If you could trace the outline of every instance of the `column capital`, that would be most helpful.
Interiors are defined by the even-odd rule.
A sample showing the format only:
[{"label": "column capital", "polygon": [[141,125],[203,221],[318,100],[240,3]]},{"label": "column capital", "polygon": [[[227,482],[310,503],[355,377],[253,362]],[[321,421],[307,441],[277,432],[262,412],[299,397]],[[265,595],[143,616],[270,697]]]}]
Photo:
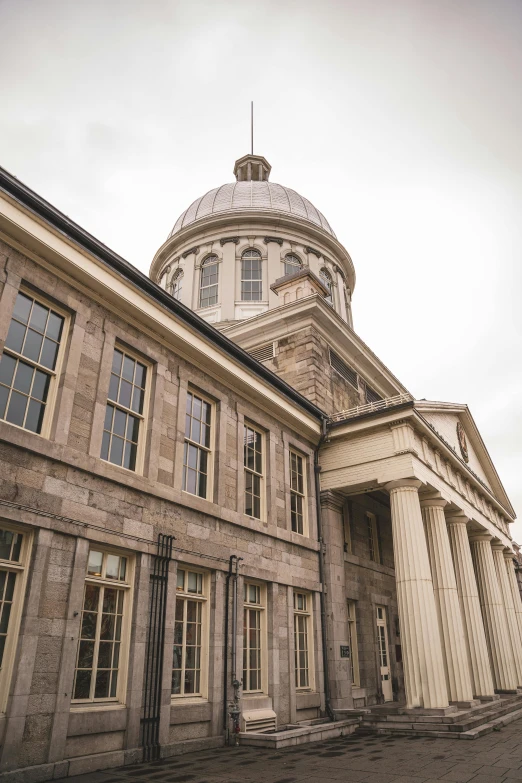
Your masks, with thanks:
[{"label": "column capital", "polygon": [[463,512],[459,510],[459,511],[450,512],[446,514],[446,521],[448,525],[460,525],[467,526],[468,522],[470,521],[468,516]]},{"label": "column capital", "polygon": [[443,508],[449,503],[442,496],[439,492],[431,492],[420,496],[420,502],[421,508],[426,509],[424,508],[439,507]]},{"label": "column capital", "polygon": [[412,477],[410,477],[389,482],[383,486],[384,488],[389,491],[396,489],[405,489],[409,488],[418,490],[423,485],[422,481]]},{"label": "column capital", "polygon": [[489,542],[493,541],[493,536],[485,531],[481,533],[475,533],[469,536],[469,540],[472,542]]},{"label": "column capital", "polygon": [[510,561],[514,559],[515,557],[515,553],[510,549],[506,547],[505,546],[503,554],[505,559]]},{"label": "column capital", "polygon": [[493,540],[493,542],[491,545],[493,550],[498,551],[504,553],[505,547],[503,543]]}]

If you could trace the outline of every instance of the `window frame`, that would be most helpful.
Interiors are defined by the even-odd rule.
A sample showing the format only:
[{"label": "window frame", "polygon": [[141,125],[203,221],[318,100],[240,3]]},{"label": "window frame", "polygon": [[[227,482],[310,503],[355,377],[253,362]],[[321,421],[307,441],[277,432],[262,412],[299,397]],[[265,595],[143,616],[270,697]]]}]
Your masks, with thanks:
[{"label": "window frame", "polygon": [[[40,370],[50,376],[49,386],[42,425],[40,434],[17,424],[10,422],[5,418],[1,418],[0,420],[25,432],[29,432],[33,434],[46,439],[50,438],[55,411],[59,385],[59,380],[62,372],[71,323],[71,313],[40,292],[32,290],[29,286],[22,284],[17,291],[5,337],[4,345],[0,354],[0,360],[6,353],[14,358]],[[22,294],[52,311],[63,318],[62,332],[58,349],[55,369],[52,370],[30,359],[8,347],[6,343],[8,332],[14,317],[14,308],[18,294]]]},{"label": "window frame", "polygon": [[367,537],[370,561],[380,564],[381,562],[381,556],[379,540],[379,533],[378,529],[377,516],[373,513],[369,511],[365,511],[365,516],[367,528]]},{"label": "window frame", "polygon": [[[298,271],[303,269],[303,262],[297,254],[293,252],[287,252],[284,256],[282,260],[283,266],[283,276],[294,274]],[[287,265],[293,268],[293,271],[287,271]],[[295,259],[296,263],[286,260],[289,258]]]},{"label": "window frame", "polygon": [[[126,550],[100,545],[94,541],[90,541],[85,572],[82,602],[78,632],[78,644],[76,652],[71,690],[71,709],[92,705],[126,704],[127,683],[129,663],[134,592],[135,557]],[[123,602],[120,647],[119,658],[118,679],[115,697],[74,699],[74,692],[80,644],[85,597],[85,588],[87,584],[96,586],[116,588],[123,591]],[[96,577],[88,574],[88,564],[91,551],[101,552],[104,556],[103,564],[107,555],[114,555],[126,559],[126,581],[113,580],[102,577]],[[100,624],[97,619],[95,642],[98,641],[98,656],[100,640],[98,636]],[[93,682],[95,683],[97,669],[93,666]]]},{"label": "window frame", "polygon": [[[243,584],[243,653],[242,682],[242,692],[249,695],[258,694],[268,694],[268,674],[267,670],[268,656],[267,625],[267,588],[266,584],[249,578],[245,578]],[[260,653],[260,666],[259,670],[260,682],[260,688],[254,689],[246,688],[245,677],[246,670],[249,674],[251,670],[249,666],[245,669],[245,616],[249,610],[257,611],[260,619],[260,645],[259,649]],[[260,602],[256,604],[246,601],[247,587],[252,586],[259,589]]]},{"label": "window frame", "polygon": [[[309,537],[308,502],[308,461],[307,457],[296,449],[291,446],[289,448],[289,472],[290,512],[290,528],[292,532],[305,537]],[[302,498],[302,532],[293,529],[292,518],[293,513],[292,506],[292,498],[294,495]],[[292,487],[292,458],[293,456],[302,462],[302,483],[303,491],[300,492]]]},{"label": "window frame", "polygon": [[[183,422],[183,437],[182,439],[183,447],[181,451],[181,462],[182,466],[181,475],[181,491],[186,493],[192,497],[196,497],[213,502],[214,494],[214,471],[216,434],[217,420],[217,407],[216,402],[193,386],[189,385],[186,390],[184,395],[185,399]],[[206,403],[210,406],[210,445],[208,448],[186,436],[186,432],[187,402],[189,393]],[[186,442],[199,449],[207,452],[207,483],[205,496],[193,493],[184,488],[185,446]]]},{"label": "window frame", "polygon": [[[241,302],[263,302],[263,259],[262,254],[256,247],[248,247],[241,253],[240,262],[240,298]],[[259,277],[255,278],[244,278],[244,261],[249,260],[253,260],[254,258],[259,260]],[[243,283],[251,283],[254,282],[260,282],[259,298],[254,298],[250,294],[249,298],[245,298],[243,287]],[[253,255],[246,255],[250,253]]]},{"label": "window frame", "polygon": [[[305,590],[293,589],[293,623],[294,645],[294,676],[293,680],[296,692],[315,692],[315,668],[314,645],[313,601],[313,594]],[[305,618],[306,634],[306,639],[307,665],[308,685],[298,685],[298,672],[303,670],[297,666],[298,657],[297,634],[302,632],[297,630],[298,624],[298,618]],[[298,609],[296,600],[297,596],[304,596],[306,603],[306,609],[302,610]]]},{"label": "window frame", "polygon": [[34,535],[32,530],[15,525],[1,518],[0,523],[0,529],[19,534],[23,536],[19,559],[17,562],[10,560],[0,559],[0,568],[10,573],[14,572],[21,577],[16,579],[11,606],[8,629],[3,655],[2,666],[0,670],[0,715],[5,714],[12,680],[18,643],[29,570]]},{"label": "window frame", "polygon": [[[210,253],[201,261],[200,268],[198,296],[198,309],[205,309],[219,305],[219,270],[220,258],[214,253]],[[204,285],[203,286],[204,270],[213,266],[216,266],[216,282]],[[215,301],[202,305],[202,295],[203,291],[214,287],[216,288]]]},{"label": "window frame", "polygon": [[[333,278],[331,272],[326,268],[328,267],[322,266],[319,273],[319,278],[323,284],[329,290],[329,295],[324,297],[325,301],[333,307],[334,307],[334,296],[333,289],[334,283]],[[324,281],[329,280],[329,285]]]},{"label": "window frame", "polygon": [[174,272],[171,278],[170,285],[170,293],[173,298],[177,301],[181,301],[181,296],[183,285],[184,274],[184,270],[179,266]]},{"label": "window frame", "polygon": [[351,686],[360,687],[360,673],[358,649],[357,626],[357,609],[355,600],[347,599],[347,606],[348,637],[350,646],[350,658],[351,680]]},{"label": "window frame", "polygon": [[[176,598],[173,609],[173,625],[175,629],[176,607],[179,596],[186,603],[187,599],[201,603],[201,642],[200,665],[200,693],[188,694],[182,693],[176,694],[172,693],[172,676],[171,680],[171,703],[194,701],[200,702],[208,699],[209,653],[210,629],[210,604],[211,600],[210,587],[211,572],[189,564],[178,563],[176,571]],[[191,593],[179,590],[177,586],[178,575],[180,571],[191,572],[202,576],[202,594]],[[182,663],[180,684],[184,690],[184,664],[186,660],[186,606],[183,613],[184,642],[182,644]],[[172,645],[172,653],[171,672],[174,672],[174,652],[175,642],[174,636]]]},{"label": "window frame", "polygon": [[[266,510],[267,502],[266,498],[267,488],[267,434],[264,430],[245,419],[243,422],[243,437],[242,441],[243,445],[243,514],[249,518],[261,521],[266,520]],[[245,456],[246,431],[248,428],[261,436],[261,464],[262,472],[260,473],[247,467]],[[246,510],[247,487],[246,478],[247,473],[260,477],[260,516],[258,517],[248,514]]]},{"label": "window frame", "polygon": [[[105,412],[102,423],[102,437],[99,457],[102,461],[115,467],[137,475],[143,475],[145,459],[145,452],[147,436],[147,423],[149,419],[149,412],[151,392],[153,364],[138,353],[116,341],[112,349],[112,353],[109,376],[109,385],[106,392]],[[105,427],[105,419],[108,405],[127,414],[134,416],[140,420],[135,465],[134,469],[119,465],[109,459],[104,459],[101,455],[103,447],[103,433],[107,431]],[[143,401],[143,409],[141,414],[123,405],[109,397],[110,385],[110,378],[113,374],[112,370],[115,351],[118,351],[146,368],[146,377]],[[110,457],[110,446],[113,434],[112,429],[108,453]],[[129,439],[125,438],[125,443]]]}]

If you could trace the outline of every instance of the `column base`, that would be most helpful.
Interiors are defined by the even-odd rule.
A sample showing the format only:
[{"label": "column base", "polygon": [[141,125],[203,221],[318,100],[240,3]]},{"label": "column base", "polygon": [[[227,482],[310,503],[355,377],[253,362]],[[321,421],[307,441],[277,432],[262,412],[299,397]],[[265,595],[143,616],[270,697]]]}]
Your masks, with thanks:
[{"label": "column base", "polygon": [[470,709],[476,706],[480,705],[481,702],[477,699],[470,699],[472,700],[456,701],[451,701],[450,706],[454,705],[459,710],[463,710]]},{"label": "column base", "polygon": [[504,695],[518,695],[518,690],[516,689],[495,689],[495,693],[497,694]]},{"label": "column base", "polygon": [[475,696],[475,697],[478,701],[482,703],[496,701],[500,700],[500,695],[497,693],[496,693],[489,695]]},{"label": "column base", "polygon": [[441,708],[425,708],[421,707],[407,708],[404,707],[400,708],[400,714],[416,716],[445,716],[450,715],[458,711],[458,707],[454,704],[452,704],[447,707]]}]

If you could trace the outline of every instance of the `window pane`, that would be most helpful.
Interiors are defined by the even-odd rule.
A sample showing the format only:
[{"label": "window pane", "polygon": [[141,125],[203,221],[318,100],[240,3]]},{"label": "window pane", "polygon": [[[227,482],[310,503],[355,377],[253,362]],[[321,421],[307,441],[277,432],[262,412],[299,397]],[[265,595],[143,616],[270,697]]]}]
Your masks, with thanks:
[{"label": "window pane", "polygon": [[120,375],[123,356],[122,352],[116,349],[115,348],[113,356],[112,372],[118,375]]},{"label": "window pane", "polygon": [[108,460],[109,455],[110,435],[107,431],[103,433],[101,453],[101,459]]},{"label": "window pane", "polygon": [[26,327],[16,321],[12,320],[10,326],[6,340],[5,346],[19,353],[21,352],[23,342],[26,330]]},{"label": "window pane", "polygon": [[109,684],[110,672],[105,670],[97,671],[96,677],[96,681],[94,697],[97,698],[107,698],[109,695]]},{"label": "window pane", "polygon": [[13,391],[10,400],[6,418],[8,422],[21,426],[23,425],[28,399],[27,397],[22,395],[17,392]]},{"label": "window pane", "polygon": [[42,428],[43,421],[45,410],[44,404],[31,399],[29,403],[25,424],[26,429],[36,433],[40,433]]},{"label": "window pane", "polygon": [[48,387],[49,389],[50,376],[46,373],[36,370],[35,372],[33,385],[31,393],[31,396],[43,402],[47,401]]},{"label": "window pane", "polygon": [[9,355],[4,353],[0,361],[0,383],[10,387],[13,377],[16,364],[16,359],[15,359]]},{"label": "window pane", "polygon": [[117,401],[118,399],[119,377],[111,373],[110,385],[109,387],[108,398],[112,400]]},{"label": "window pane", "polygon": [[22,293],[18,293],[13,313],[14,317],[25,324],[27,324],[32,303],[32,300],[23,294]]},{"label": "window pane", "polygon": [[45,332],[46,323],[49,311],[48,308],[44,307],[35,301],[33,305],[30,321],[30,326],[34,329],[40,332]]},{"label": "window pane", "polygon": [[[88,575],[97,576],[101,576],[102,572],[103,553],[95,550],[90,550],[89,554],[88,567],[87,571]],[[99,588],[91,588],[97,590]],[[89,589],[90,585],[86,588]]]},{"label": "window pane", "polygon": [[120,386],[118,402],[125,407],[130,407],[132,391],[132,384],[125,380],[121,380]]},{"label": "window pane", "polygon": [[56,314],[52,312],[50,312],[48,321],[47,326],[46,335],[50,338],[59,342],[61,338],[61,335],[64,319]]},{"label": "window pane", "polygon": [[33,376],[34,368],[19,360],[14,380],[13,388],[25,394],[29,394]]},{"label": "window pane", "polygon": [[39,333],[31,329],[28,329],[22,353],[28,358],[36,362],[38,361],[43,340],[43,336]]},{"label": "window pane", "polygon": [[134,369],[136,364],[135,360],[130,357],[125,355],[123,363],[122,373],[122,377],[128,381],[132,382],[134,378]]},{"label": "window pane", "polygon": [[6,387],[0,385],[0,418],[4,418],[5,414],[5,410],[6,408],[9,391]]},{"label": "window pane", "polygon": [[40,363],[44,366],[54,370],[55,367],[58,349],[58,343],[55,342],[46,338],[45,337],[40,359]]},{"label": "window pane", "polygon": [[92,674],[91,670],[82,671],[80,669],[76,674],[76,679],[73,698],[76,699],[88,699],[90,695],[90,686]]}]

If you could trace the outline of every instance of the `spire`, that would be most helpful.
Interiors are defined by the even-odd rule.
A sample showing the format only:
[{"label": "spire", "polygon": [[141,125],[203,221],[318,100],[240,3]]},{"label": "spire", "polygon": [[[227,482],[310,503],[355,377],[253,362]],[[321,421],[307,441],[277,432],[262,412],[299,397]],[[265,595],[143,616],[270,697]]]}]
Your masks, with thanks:
[{"label": "spire", "polygon": [[234,173],[238,182],[243,181],[268,181],[271,167],[267,160],[261,156],[250,154],[242,157],[235,162]]}]

